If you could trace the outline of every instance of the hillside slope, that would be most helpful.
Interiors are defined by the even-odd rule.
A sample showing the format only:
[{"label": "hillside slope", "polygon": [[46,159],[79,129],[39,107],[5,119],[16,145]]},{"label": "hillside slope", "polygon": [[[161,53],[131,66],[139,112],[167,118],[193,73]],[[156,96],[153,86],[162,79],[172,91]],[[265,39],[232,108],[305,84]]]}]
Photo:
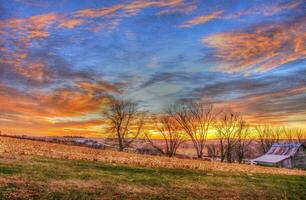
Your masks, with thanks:
[{"label": "hillside slope", "polygon": [[306,194],[304,189],[306,180],[306,171],[271,168],[244,165],[216,163],[192,160],[158,157],[102,150],[98,150],[81,147],[47,143],[9,138],[0,137],[0,199],[208,199],[302,199]]}]

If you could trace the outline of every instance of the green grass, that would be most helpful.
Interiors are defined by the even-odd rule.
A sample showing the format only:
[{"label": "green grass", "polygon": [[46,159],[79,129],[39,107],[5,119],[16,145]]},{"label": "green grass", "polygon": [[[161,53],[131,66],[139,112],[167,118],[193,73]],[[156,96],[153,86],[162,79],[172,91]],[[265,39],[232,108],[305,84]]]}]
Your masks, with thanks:
[{"label": "green grass", "polygon": [[59,159],[54,159],[42,157],[32,157],[21,160],[5,159],[0,159],[0,199],[91,199],[303,199],[306,195],[305,185],[306,181],[306,177],[300,176],[234,173],[215,171],[205,171],[174,169],[155,169],[140,167],[133,167],[126,165],[117,165],[105,164],[100,162]]}]

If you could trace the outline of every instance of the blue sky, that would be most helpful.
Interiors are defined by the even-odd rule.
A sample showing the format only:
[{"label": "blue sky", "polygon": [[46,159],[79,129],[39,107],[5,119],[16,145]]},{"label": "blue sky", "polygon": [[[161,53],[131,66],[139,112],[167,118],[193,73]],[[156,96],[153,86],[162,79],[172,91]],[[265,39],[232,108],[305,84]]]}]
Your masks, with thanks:
[{"label": "blue sky", "polygon": [[242,113],[253,123],[263,122],[302,127],[306,120],[306,69],[305,2],[299,0],[293,1],[284,0],[268,1],[221,0],[219,1],[183,0],[77,1],[73,0],[49,1],[27,0],[0,1],[0,93],[3,97],[0,101],[0,128],[6,132],[20,133],[24,130],[39,134],[95,134],[98,126],[102,123],[98,114],[113,98],[128,98],[139,103],[146,109],[153,112],[161,111],[166,105],[182,100],[195,100],[213,103],[215,107],[234,110]]}]

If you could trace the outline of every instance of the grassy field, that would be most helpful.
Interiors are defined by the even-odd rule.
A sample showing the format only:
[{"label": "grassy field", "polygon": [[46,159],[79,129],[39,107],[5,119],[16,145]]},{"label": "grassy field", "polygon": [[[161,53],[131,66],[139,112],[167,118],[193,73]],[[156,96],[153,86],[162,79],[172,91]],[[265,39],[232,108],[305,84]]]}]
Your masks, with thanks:
[{"label": "grassy field", "polygon": [[91,149],[71,146],[5,138],[0,138],[0,199],[100,199],[303,199],[306,195],[305,185],[306,181],[306,172],[302,171],[231,164],[226,164],[148,156]]}]

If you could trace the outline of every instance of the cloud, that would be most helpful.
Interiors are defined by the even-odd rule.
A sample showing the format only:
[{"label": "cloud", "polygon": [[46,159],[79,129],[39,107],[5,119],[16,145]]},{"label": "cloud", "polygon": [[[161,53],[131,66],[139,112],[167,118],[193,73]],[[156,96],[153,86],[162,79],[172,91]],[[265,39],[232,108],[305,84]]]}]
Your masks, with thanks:
[{"label": "cloud", "polygon": [[84,20],[80,19],[63,19],[65,20],[60,20],[59,25],[59,27],[64,28],[66,28],[71,29],[84,23]]},{"label": "cloud", "polygon": [[185,1],[183,0],[157,0],[153,1],[147,0],[135,0],[137,1],[133,1],[126,6],[125,9],[128,10],[132,10],[136,11],[142,9],[150,7],[174,7],[180,5]]},{"label": "cloud", "polygon": [[294,9],[298,8],[302,3],[302,1],[298,0],[296,1],[292,1],[281,3],[274,5],[267,5],[265,4],[261,6],[257,5],[256,6],[256,7],[251,8],[241,11],[226,15],[221,18],[226,19],[232,19],[239,18],[247,16],[256,15],[270,16]]},{"label": "cloud", "polygon": [[[78,18],[98,18],[102,17],[115,18],[117,17],[122,18],[133,16],[135,15],[143,9],[144,9],[152,7],[156,7],[169,9],[173,9],[173,10],[182,8],[184,5],[189,6],[189,11],[191,3],[187,4],[182,0],[157,0],[153,1],[149,0],[134,0],[129,3],[125,4],[117,4],[112,6],[99,8],[95,9],[85,9],[77,11],[72,14],[73,17]],[[178,9],[177,12],[181,12]]]},{"label": "cloud", "polygon": [[278,67],[289,62],[305,58],[306,53],[305,16],[303,16],[292,21],[279,24],[260,24],[249,28],[245,30],[231,32],[229,33],[218,33],[202,38],[202,43],[215,49],[215,61],[221,63],[222,67],[219,67],[219,70],[230,72],[244,72],[254,70],[261,72],[267,71]]},{"label": "cloud", "polygon": [[[93,134],[97,132],[97,126],[104,123],[98,113],[116,96],[129,96],[133,99],[141,101],[142,105],[151,110],[160,109],[165,105],[180,100],[203,99],[244,112],[251,120],[267,120],[278,122],[295,119],[297,115],[305,114],[305,81],[305,70],[295,73],[269,76],[265,73],[257,74],[246,77],[239,73],[226,73],[230,72],[241,72],[246,73],[253,70],[265,71],[276,68],[280,65],[305,57],[305,18],[298,17],[290,21],[283,20],[281,24],[262,23],[240,30],[215,34],[202,39],[202,43],[212,48],[215,53],[213,60],[222,66],[221,71],[199,72],[191,72],[194,68],[183,71],[195,62],[189,56],[194,56],[196,52],[184,52],[189,48],[175,49],[174,54],[181,54],[176,56],[165,54],[160,57],[158,51],[165,46],[163,39],[173,36],[182,35],[170,32],[165,34],[161,28],[163,16],[171,20],[178,15],[193,12],[198,6],[196,1],[168,0],[135,0],[104,7],[86,8],[66,13],[62,12],[52,12],[24,18],[1,18],[0,27],[0,129],[8,132],[24,134],[25,129],[30,134]],[[185,28],[205,23],[214,19],[223,20],[227,13],[226,10],[211,13],[205,16],[199,16],[184,22],[181,26]],[[118,32],[110,41],[89,31],[107,31],[130,31],[134,34],[132,39],[122,38]],[[298,4],[284,5],[277,7],[268,7],[262,15],[274,14],[297,8]],[[128,18],[141,14],[147,8],[149,12],[132,21],[138,23],[134,28],[127,27],[131,22],[119,26]],[[159,33],[151,38],[163,37],[155,44],[146,36],[153,30]],[[146,19],[156,19],[151,29],[143,29],[143,25],[147,25]],[[241,16],[259,14],[260,10],[244,12]],[[177,40],[173,38],[169,43],[175,45]],[[113,80],[123,80],[126,82],[117,82]],[[98,117],[90,119],[91,114]]]},{"label": "cloud", "polygon": [[183,28],[187,28],[197,25],[203,24],[213,20],[214,19],[218,18],[223,12],[224,11],[218,10],[220,11],[215,11],[207,15],[198,16],[190,20],[186,21],[181,25],[180,25],[177,27]]},{"label": "cloud", "polygon": [[[304,86],[295,86],[297,87],[292,87],[275,91],[276,92],[268,92],[260,94],[252,94],[230,101],[215,103],[216,107],[231,108],[229,109],[243,113],[250,123],[259,123],[263,124],[268,123],[279,124],[290,123],[291,120],[287,121],[287,119],[293,119],[297,117],[301,114],[306,114],[305,106],[306,106],[304,99],[305,99],[306,87]],[[306,119],[303,120],[306,121]]]},{"label": "cloud", "polygon": [[113,6],[103,8],[95,9],[85,9],[74,12],[73,15],[75,17],[81,17],[92,18],[96,18],[106,16],[112,14],[113,14],[119,10],[123,9],[124,7],[124,5],[122,4],[118,4]]},{"label": "cloud", "polygon": [[[90,131],[91,127],[103,124],[102,117],[98,118],[100,113],[112,100],[111,93],[119,93],[119,86],[102,81],[84,82],[76,82],[73,86],[57,88],[53,90],[39,90],[33,89],[25,91],[0,83],[0,93],[1,97],[0,102],[0,129],[6,132],[12,131],[15,133],[25,134],[23,130],[32,131],[27,134],[73,134],[82,132],[88,134],[92,134],[98,131]],[[97,114],[96,118],[84,119],[84,115],[91,114]],[[67,120],[55,121],[51,119],[58,118],[60,117]],[[69,120],[69,118],[74,118],[74,120]],[[75,130],[77,127],[78,131]]]},{"label": "cloud", "polygon": [[[0,64],[1,64],[0,68],[10,74],[14,73],[24,77],[24,79],[31,79],[31,81],[43,83],[52,79],[53,73],[48,66],[48,63],[41,59],[42,58],[34,59],[30,54],[31,49],[43,46],[45,41],[56,31],[60,29],[71,29],[82,26],[82,29],[86,29],[90,31],[95,31],[106,30],[113,31],[120,25],[123,19],[135,15],[143,9],[153,7],[169,9],[178,9],[187,4],[181,0],[157,0],[153,1],[145,0],[137,0],[135,1],[131,1],[125,4],[116,4],[111,6],[92,9],[93,8],[83,9],[68,13],[58,13],[52,12],[25,18],[9,18],[1,20],[0,25]],[[36,5],[38,2],[34,0],[28,1],[19,1],[28,5]]]},{"label": "cloud", "polygon": [[[254,75],[249,77],[245,77],[241,75],[233,74],[228,75],[226,79],[221,79],[220,77],[216,76],[211,77],[211,81],[208,80],[204,87],[197,87],[191,92],[187,96],[196,100],[208,101],[213,102],[216,109],[230,109],[243,114],[247,118],[250,123],[265,123],[286,124],[290,124],[294,123],[294,119],[300,118],[300,116],[306,113],[305,105],[306,89],[306,80],[304,76],[305,68],[301,69],[297,68],[293,70],[280,71],[262,75]],[[211,83],[213,79],[217,79],[217,82]]]},{"label": "cloud", "polygon": [[[146,82],[139,86],[140,91],[144,91],[149,90],[149,98],[145,100],[146,104],[151,105],[151,100],[156,108],[161,108],[180,100],[185,102],[197,100],[207,103],[213,103],[216,109],[231,109],[235,111],[240,112],[248,119],[250,123],[258,123],[262,122],[269,123],[292,123],[292,119],[299,118],[299,116],[306,112],[305,106],[306,80],[304,75],[306,71],[305,67],[295,67],[288,70],[284,68],[269,73],[261,74],[254,74],[246,77],[241,74],[231,74],[220,72],[185,72],[157,73],[153,74]],[[156,100],[153,98],[160,99],[157,95],[152,95],[160,91],[166,84],[169,84],[181,87],[179,92],[170,93],[169,96],[162,97],[167,101]]]},{"label": "cloud", "polygon": [[160,16],[163,15],[167,15],[180,13],[183,14],[188,14],[197,9],[198,6],[196,1],[188,1],[174,7],[165,8],[155,14]]},{"label": "cloud", "polygon": [[98,112],[102,107],[100,106],[106,103],[111,99],[110,93],[119,93],[119,87],[102,81],[97,82],[89,82],[75,83],[75,85],[68,87],[62,87],[52,90],[47,91],[41,90],[31,90],[27,92],[1,84],[0,86],[2,97],[0,103],[1,106],[0,113],[17,113],[21,115],[35,115],[47,117],[66,116],[77,116],[83,113],[90,112]]}]

